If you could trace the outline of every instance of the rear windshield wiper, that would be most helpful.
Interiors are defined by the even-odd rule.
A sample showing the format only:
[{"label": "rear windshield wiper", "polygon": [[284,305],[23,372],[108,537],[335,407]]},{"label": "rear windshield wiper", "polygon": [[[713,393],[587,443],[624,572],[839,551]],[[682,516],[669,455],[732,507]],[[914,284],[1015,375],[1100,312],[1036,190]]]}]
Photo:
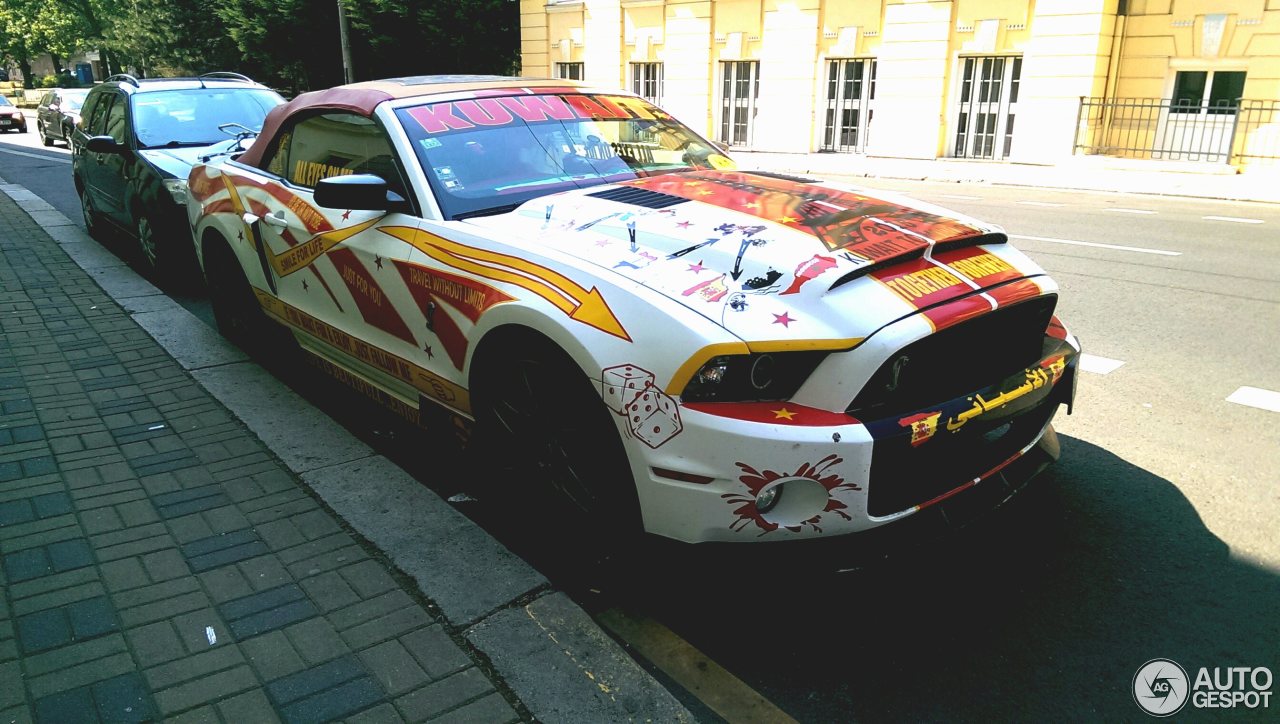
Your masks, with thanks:
[{"label": "rear windshield wiper", "polygon": [[481,209],[463,212],[453,215],[452,219],[455,220],[508,213],[518,208],[522,204],[518,203],[513,203]]}]

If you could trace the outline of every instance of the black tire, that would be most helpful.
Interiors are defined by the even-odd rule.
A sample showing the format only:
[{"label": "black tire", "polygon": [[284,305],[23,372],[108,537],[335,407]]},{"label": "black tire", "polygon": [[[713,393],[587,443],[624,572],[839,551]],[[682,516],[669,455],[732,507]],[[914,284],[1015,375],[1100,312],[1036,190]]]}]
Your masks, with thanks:
[{"label": "black tire", "polygon": [[39,134],[41,138],[42,145],[46,147],[51,147],[53,144],[53,139],[47,134],[47,130],[42,123],[38,123],[37,128]]},{"label": "black tire", "polygon": [[81,187],[79,191],[83,220],[87,234],[92,238],[103,243],[105,239],[104,226],[98,214],[93,208],[87,190]]},{"label": "black tire", "polygon": [[272,364],[284,364],[295,360],[297,346],[292,334],[268,318],[262,308],[239,263],[225,242],[220,239],[206,240],[204,251],[206,281],[212,309],[219,332],[251,356],[262,362]]},{"label": "black tire", "polygon": [[586,528],[616,543],[635,539],[642,530],[635,485],[617,427],[594,384],[564,351],[536,332],[523,330],[506,334],[504,340],[481,350],[473,374],[472,407],[477,419],[481,450],[491,460],[507,460],[518,478],[532,479],[544,493],[551,493],[552,513],[583,519]]},{"label": "black tire", "polygon": [[156,227],[148,215],[140,212],[135,217],[134,235],[137,242],[137,249],[138,257],[144,268],[158,278],[163,277],[169,268],[170,251],[167,244],[162,244],[158,235]]}]

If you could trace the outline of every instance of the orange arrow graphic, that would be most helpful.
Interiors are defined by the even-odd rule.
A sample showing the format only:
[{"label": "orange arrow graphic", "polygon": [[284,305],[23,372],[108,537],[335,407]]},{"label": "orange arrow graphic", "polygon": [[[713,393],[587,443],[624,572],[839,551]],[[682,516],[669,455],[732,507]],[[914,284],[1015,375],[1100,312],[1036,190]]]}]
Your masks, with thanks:
[{"label": "orange arrow graphic", "polygon": [[514,256],[467,246],[413,227],[385,227],[382,231],[411,245],[439,262],[478,276],[519,286],[541,297],[559,309],[572,319],[627,341],[631,339],[596,287],[589,290],[556,271]]}]

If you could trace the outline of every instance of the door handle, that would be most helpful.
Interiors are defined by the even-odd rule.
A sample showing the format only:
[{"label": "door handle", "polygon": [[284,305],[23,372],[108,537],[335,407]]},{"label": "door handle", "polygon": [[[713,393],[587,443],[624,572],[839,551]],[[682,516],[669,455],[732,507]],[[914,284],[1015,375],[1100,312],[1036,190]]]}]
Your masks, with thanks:
[{"label": "door handle", "polygon": [[279,228],[287,228],[288,223],[284,217],[282,210],[277,212],[265,215],[261,217],[261,221],[267,225]]}]

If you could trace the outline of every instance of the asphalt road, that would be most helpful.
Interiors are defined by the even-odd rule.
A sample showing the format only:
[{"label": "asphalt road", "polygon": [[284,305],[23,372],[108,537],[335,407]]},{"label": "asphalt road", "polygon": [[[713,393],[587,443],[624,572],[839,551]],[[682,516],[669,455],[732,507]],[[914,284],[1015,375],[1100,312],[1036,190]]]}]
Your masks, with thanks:
[{"label": "asphalt road", "polygon": [[[678,682],[727,718],[776,718],[779,710],[801,721],[943,719],[1142,719],[1129,691],[1135,671],[1157,656],[1173,659],[1187,668],[1280,665],[1280,413],[1226,400],[1243,387],[1280,391],[1280,207],[1203,200],[860,179],[861,185],[901,191],[1000,224],[1062,284],[1059,315],[1084,342],[1091,371],[1081,377],[1075,415],[1057,418],[1064,456],[1026,495],[958,535],[907,550],[879,564],[837,577],[807,575],[745,551],[737,557],[693,556],[659,547],[613,567],[583,564],[548,543],[535,526],[488,498],[457,505],[550,575],[571,580],[580,602],[647,657],[659,675]],[[70,218],[80,218],[64,149],[42,149],[33,134],[0,137],[0,177],[31,189]],[[325,409],[446,496],[466,491],[426,463],[410,433],[354,404],[329,402]],[[1235,719],[1274,718],[1279,701],[1268,711],[1183,711]],[[746,685],[777,709],[733,707]],[[205,304],[194,294],[179,300],[207,320]]]}]

